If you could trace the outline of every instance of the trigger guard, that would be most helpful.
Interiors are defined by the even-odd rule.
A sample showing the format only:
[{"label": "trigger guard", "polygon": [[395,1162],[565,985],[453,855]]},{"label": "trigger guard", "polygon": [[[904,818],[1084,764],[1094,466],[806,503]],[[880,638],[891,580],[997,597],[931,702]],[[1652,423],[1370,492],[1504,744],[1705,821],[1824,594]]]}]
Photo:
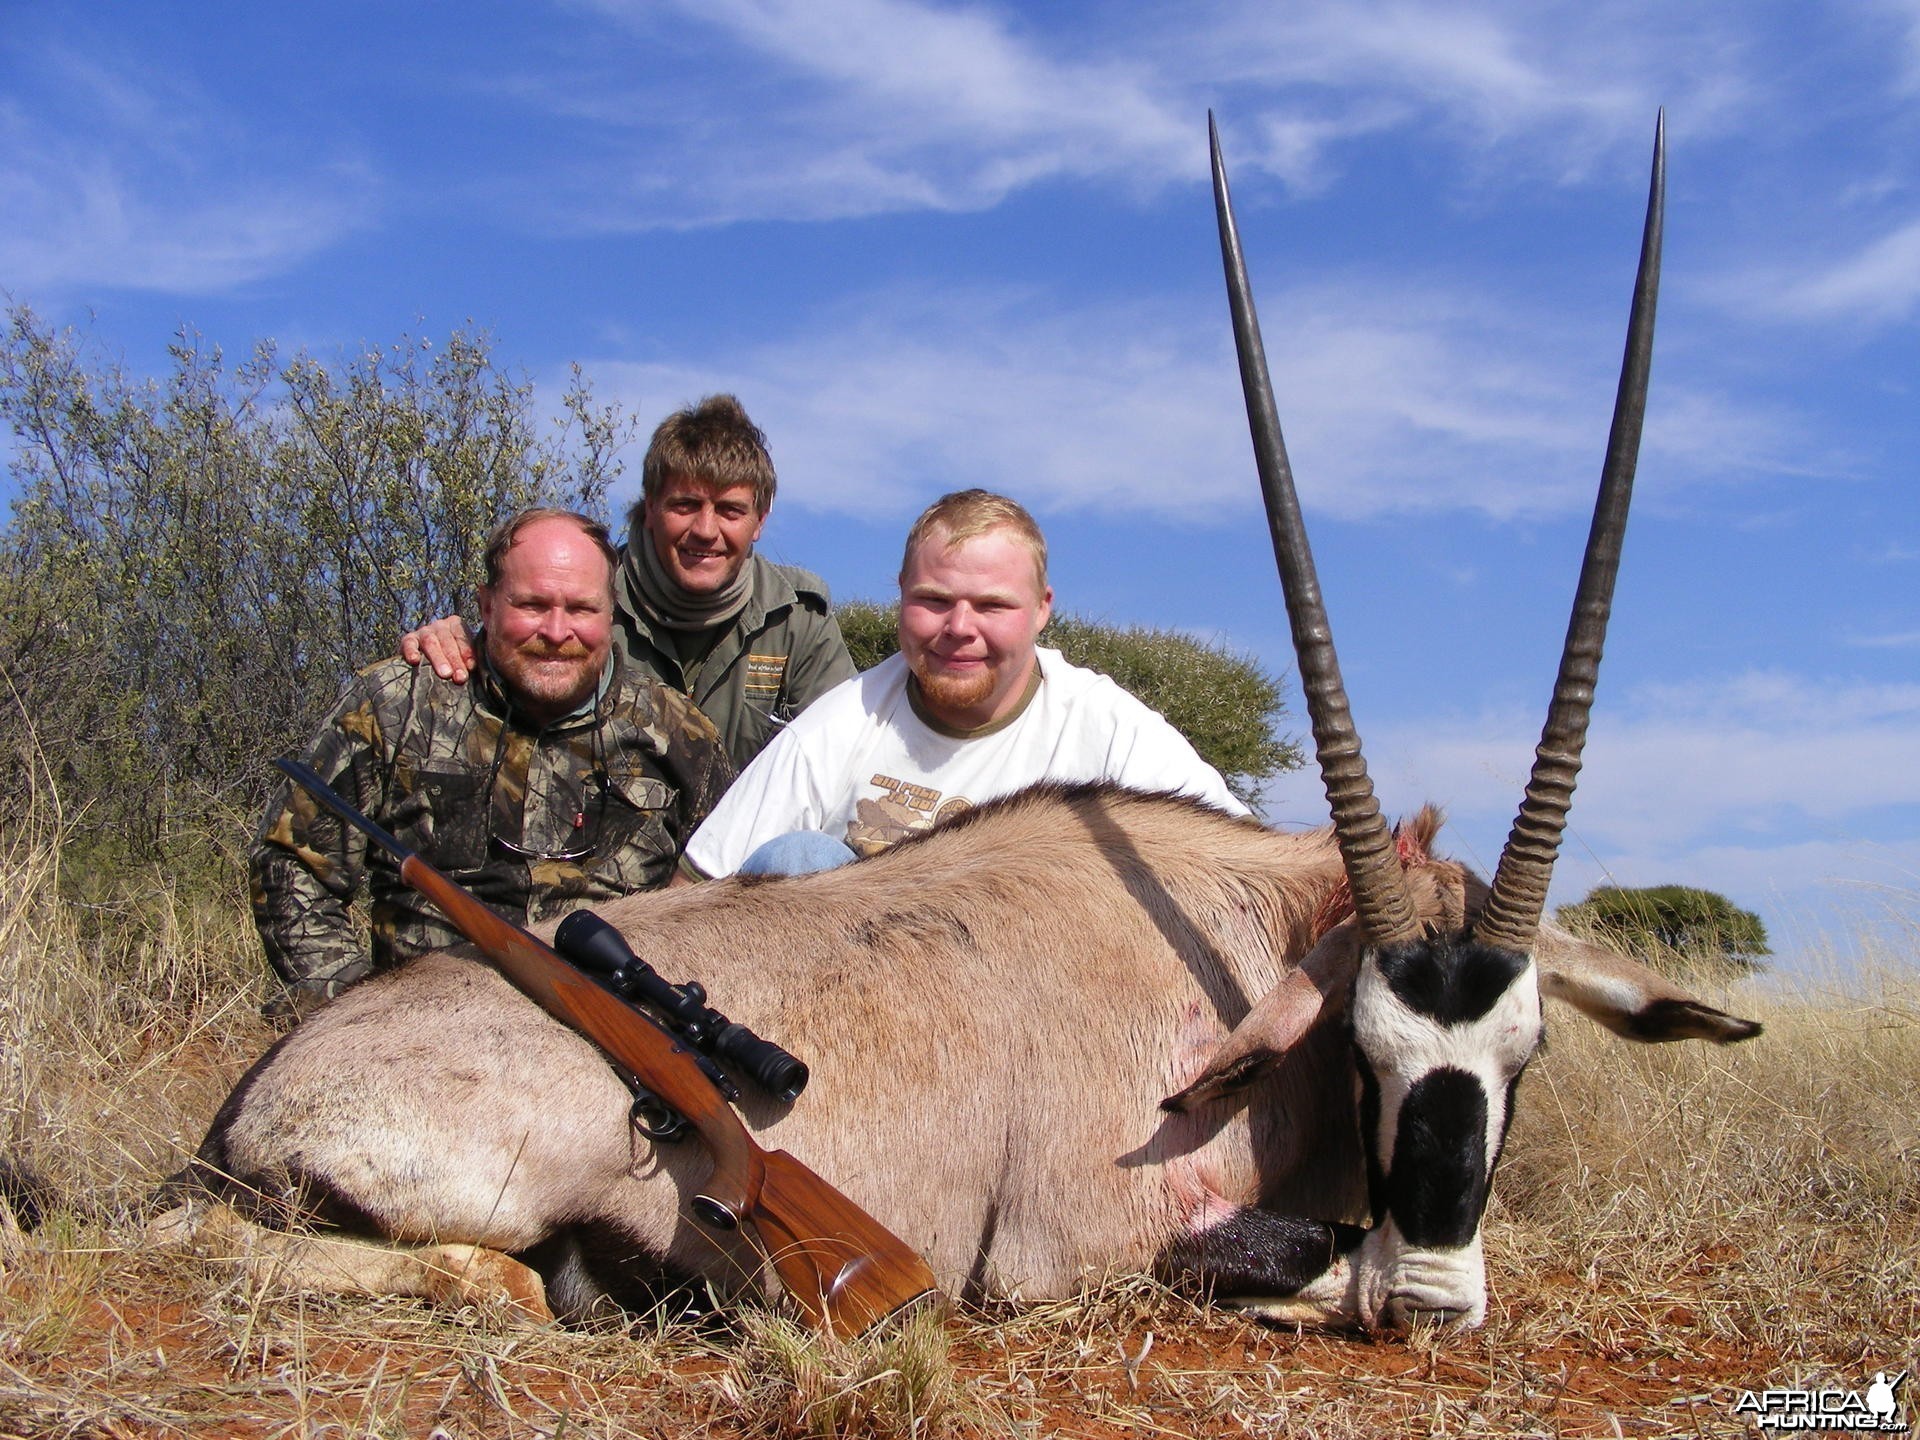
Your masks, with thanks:
[{"label": "trigger guard", "polygon": [[687,1121],[655,1096],[644,1094],[635,1097],[629,1111],[629,1121],[633,1128],[654,1143],[673,1143],[683,1138],[688,1128]]}]

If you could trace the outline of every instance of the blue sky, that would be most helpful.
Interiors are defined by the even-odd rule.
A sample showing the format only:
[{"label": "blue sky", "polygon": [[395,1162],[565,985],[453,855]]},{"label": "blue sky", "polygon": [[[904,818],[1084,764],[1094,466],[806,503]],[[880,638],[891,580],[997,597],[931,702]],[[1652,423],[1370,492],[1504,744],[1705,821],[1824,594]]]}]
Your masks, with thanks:
[{"label": "blue sky", "polygon": [[[1206,177],[1206,109],[1218,112],[1286,430],[1362,735],[1387,808],[1444,803],[1453,851],[1490,866],[1507,830],[1545,707],[1611,410],[1657,106],[1669,115],[1669,222],[1660,322],[1636,507],[1582,783],[1553,899],[1576,899],[1596,881],[1706,884],[1761,912],[1787,951],[1890,920],[1908,955],[1920,920],[1920,405],[1920,0],[1845,3],[1066,3],[1029,7],[888,0],[278,6],[19,3],[0,29],[0,288],[152,372],[181,324],[237,354],[261,336],[324,355],[475,322],[552,398],[572,361],[645,423],[706,391],[732,389],[770,434],[782,485],[764,549],[822,572],[840,596],[884,597],[910,516],[941,491],[976,482],[1017,495],[1049,529],[1059,602],[1082,615],[1187,628],[1291,669],[1233,363]],[[1275,788],[1269,818],[1314,823],[1325,805],[1310,774]]]}]

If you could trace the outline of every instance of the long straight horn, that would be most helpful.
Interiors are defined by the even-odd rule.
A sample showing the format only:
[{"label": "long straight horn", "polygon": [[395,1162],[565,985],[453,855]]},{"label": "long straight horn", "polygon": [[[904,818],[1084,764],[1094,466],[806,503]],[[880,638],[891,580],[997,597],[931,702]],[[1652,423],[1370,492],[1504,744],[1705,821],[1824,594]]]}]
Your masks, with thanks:
[{"label": "long straight horn", "polygon": [[1217,129],[1208,113],[1214,193],[1234,333],[1254,449],[1324,785],[1359,921],[1370,942],[1384,944],[1417,938],[1421,931],[1405,886],[1392,837],[1374,795],[1351,714],[1283,440],[1245,264],[1233,215]]},{"label": "long straight horn", "polygon": [[1490,898],[1474,933],[1481,941],[1523,954],[1533,947],[1580,765],[1626,525],[1645,410],[1657,298],[1664,213],[1664,110],[1657,120],[1648,205],[1623,363],[1605,464],[1558,678],[1526,794],[1495,872]]}]

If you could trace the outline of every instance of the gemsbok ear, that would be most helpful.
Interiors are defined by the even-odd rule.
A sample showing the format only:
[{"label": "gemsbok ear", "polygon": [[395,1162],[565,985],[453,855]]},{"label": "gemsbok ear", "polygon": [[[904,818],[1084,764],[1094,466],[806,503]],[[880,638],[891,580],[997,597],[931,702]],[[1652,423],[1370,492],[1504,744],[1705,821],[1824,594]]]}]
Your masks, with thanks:
[{"label": "gemsbok ear", "polygon": [[1657,971],[1620,954],[1572,937],[1554,925],[1543,926],[1534,951],[1542,993],[1567,1003],[1619,1036],[1646,1043],[1702,1039],[1725,1045],[1760,1035],[1763,1026],[1711,1007]]},{"label": "gemsbok ear", "polygon": [[1252,1007],[1240,1023],[1212,1049],[1194,1082],[1159,1103],[1162,1111],[1185,1114],[1202,1103],[1246,1089],[1265,1074],[1318,1023],[1344,1013],[1351,994],[1361,950],[1361,940],[1356,925],[1341,924]]}]

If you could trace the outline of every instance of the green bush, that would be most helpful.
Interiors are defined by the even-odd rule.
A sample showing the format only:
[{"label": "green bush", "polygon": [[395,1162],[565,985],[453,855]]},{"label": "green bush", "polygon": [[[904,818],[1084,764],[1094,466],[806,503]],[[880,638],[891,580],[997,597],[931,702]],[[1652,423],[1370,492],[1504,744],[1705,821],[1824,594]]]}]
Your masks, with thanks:
[{"label": "green bush", "polygon": [[[1205,760],[1221,772],[1236,795],[1251,804],[1264,781],[1301,765],[1300,746],[1278,732],[1286,713],[1279,682],[1251,659],[1172,630],[1113,626],[1057,612],[1040,639],[1076,664],[1104,673],[1163,715],[1186,736]],[[866,670],[897,651],[897,606],[852,600],[835,608],[856,666]]]},{"label": "green bush", "polygon": [[1560,907],[1556,917],[1571,928],[1609,942],[1676,974],[1748,974],[1759,967],[1760,958],[1771,954],[1764,925],[1756,914],[1738,907],[1717,892],[1678,885],[1632,888],[1602,885],[1577,904]]},{"label": "green bush", "polygon": [[463,607],[479,577],[481,543],[499,517],[532,502],[599,511],[630,427],[616,411],[596,409],[579,375],[562,403],[567,423],[549,433],[535,418],[531,385],[500,371],[484,333],[404,340],[330,364],[262,342],[237,366],[187,333],[176,338],[165,378],[137,381],[70,331],[54,331],[15,305],[0,346],[0,420],[13,432],[8,465],[19,494],[0,540],[0,715],[0,835],[19,823],[36,791],[51,783],[63,803],[69,875],[111,873],[209,844],[240,815],[249,828],[270,784],[269,759],[305,742],[352,671],[390,652],[404,628]]},{"label": "green bush", "polygon": [[897,625],[898,604],[887,605],[865,600],[852,600],[835,603],[835,615],[856,668],[864,672],[898,651]]}]

